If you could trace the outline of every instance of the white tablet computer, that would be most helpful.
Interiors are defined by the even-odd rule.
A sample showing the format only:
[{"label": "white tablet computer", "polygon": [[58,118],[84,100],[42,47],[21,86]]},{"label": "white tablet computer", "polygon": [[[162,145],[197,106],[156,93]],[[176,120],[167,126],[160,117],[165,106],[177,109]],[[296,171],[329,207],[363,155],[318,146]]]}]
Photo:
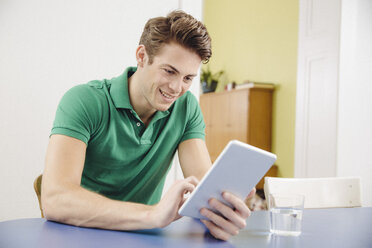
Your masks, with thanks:
[{"label": "white tablet computer", "polygon": [[202,179],[186,201],[179,210],[179,215],[192,217],[200,219],[205,219],[205,217],[199,214],[200,209],[204,207],[215,211],[209,206],[208,201],[211,197],[217,199],[230,206],[222,197],[222,192],[227,191],[232,193],[244,199],[266,173],[276,160],[276,155],[258,148],[236,140],[233,140],[228,143],[211,168]]}]

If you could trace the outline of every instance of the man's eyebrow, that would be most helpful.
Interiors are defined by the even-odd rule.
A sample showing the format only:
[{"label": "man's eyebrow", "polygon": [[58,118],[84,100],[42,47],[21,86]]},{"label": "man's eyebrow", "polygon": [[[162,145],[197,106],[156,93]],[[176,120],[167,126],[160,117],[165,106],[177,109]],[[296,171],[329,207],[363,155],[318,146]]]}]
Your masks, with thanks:
[{"label": "man's eyebrow", "polygon": [[[169,64],[164,64],[164,66],[168,66],[169,67],[177,73],[179,73],[179,71],[173,66]],[[191,76],[194,77],[198,75],[195,74],[191,74],[187,76]]]},{"label": "man's eyebrow", "polygon": [[179,73],[179,71],[173,66],[169,64],[164,64],[164,66],[168,66],[169,67],[176,72]]}]

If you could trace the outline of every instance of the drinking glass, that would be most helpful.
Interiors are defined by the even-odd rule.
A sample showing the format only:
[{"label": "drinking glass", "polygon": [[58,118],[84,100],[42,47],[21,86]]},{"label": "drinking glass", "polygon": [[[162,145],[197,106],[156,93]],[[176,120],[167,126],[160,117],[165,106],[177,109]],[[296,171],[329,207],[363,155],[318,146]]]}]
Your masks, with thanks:
[{"label": "drinking glass", "polygon": [[297,236],[301,234],[301,226],[303,213],[304,203],[304,196],[296,194],[270,194],[268,203],[270,214],[270,232],[280,235],[291,236]]}]

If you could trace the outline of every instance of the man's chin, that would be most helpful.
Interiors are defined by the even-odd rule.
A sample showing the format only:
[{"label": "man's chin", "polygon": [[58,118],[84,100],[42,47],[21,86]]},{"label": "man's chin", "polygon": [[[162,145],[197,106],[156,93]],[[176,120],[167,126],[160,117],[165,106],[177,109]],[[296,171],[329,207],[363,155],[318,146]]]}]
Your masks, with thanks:
[{"label": "man's chin", "polygon": [[167,111],[172,105],[174,102],[170,104],[163,104],[158,106],[157,109],[159,111],[164,112],[162,111]]}]

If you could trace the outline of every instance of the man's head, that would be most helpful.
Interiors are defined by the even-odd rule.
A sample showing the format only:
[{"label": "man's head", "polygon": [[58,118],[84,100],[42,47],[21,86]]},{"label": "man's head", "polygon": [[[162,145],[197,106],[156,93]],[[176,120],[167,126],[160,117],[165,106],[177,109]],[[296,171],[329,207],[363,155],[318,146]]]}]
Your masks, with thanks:
[{"label": "man's head", "polygon": [[181,11],[173,11],[166,17],[158,17],[149,20],[144,29],[139,45],[136,50],[137,70],[133,76],[129,79],[131,103],[136,111],[143,119],[157,111],[165,111],[180,97],[190,88],[193,80],[197,75],[202,62],[207,63],[211,55],[211,40],[204,25],[191,16]]},{"label": "man's head", "polygon": [[193,17],[182,11],[173,11],[165,17],[158,17],[150,19],[146,24],[139,43],[140,45],[144,45],[149,58],[149,63],[153,63],[153,57],[158,54],[163,45],[172,43],[176,43],[196,53],[201,59],[206,64],[212,55],[211,46],[211,39],[204,25]]}]

